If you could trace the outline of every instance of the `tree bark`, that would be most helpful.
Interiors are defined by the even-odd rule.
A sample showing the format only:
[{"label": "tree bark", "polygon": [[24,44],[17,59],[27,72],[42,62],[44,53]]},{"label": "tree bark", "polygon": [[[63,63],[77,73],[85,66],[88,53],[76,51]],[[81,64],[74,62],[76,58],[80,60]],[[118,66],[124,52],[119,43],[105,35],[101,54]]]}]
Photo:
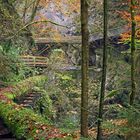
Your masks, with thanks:
[{"label": "tree bark", "polygon": [[81,24],[82,40],[82,68],[81,66],[82,74],[82,79],[81,86],[82,90],[81,97],[81,136],[86,137],[88,137],[88,74],[89,58],[89,52],[88,41],[89,37],[88,24],[88,5],[87,0],[81,0]]},{"label": "tree bark", "polygon": [[136,85],[135,80],[135,49],[136,51],[135,47],[136,49],[135,44],[135,40],[136,26],[135,17],[134,19],[135,13],[134,9],[135,5],[135,0],[131,0],[131,5],[130,9],[131,15],[131,88],[130,101],[130,105],[133,105],[135,97],[136,91],[136,87],[135,83]]},{"label": "tree bark", "polygon": [[104,0],[104,5],[103,3],[104,11],[104,34],[103,32],[104,36],[104,42],[103,46],[104,44],[103,51],[103,59],[102,74],[101,89],[100,97],[99,108],[98,121],[97,136],[97,140],[101,140],[102,138],[101,139],[102,135],[102,129],[103,113],[103,107],[105,92],[106,77],[107,63],[107,32],[108,28],[107,27],[108,21],[107,17],[108,7],[107,9],[108,5],[107,0]]}]

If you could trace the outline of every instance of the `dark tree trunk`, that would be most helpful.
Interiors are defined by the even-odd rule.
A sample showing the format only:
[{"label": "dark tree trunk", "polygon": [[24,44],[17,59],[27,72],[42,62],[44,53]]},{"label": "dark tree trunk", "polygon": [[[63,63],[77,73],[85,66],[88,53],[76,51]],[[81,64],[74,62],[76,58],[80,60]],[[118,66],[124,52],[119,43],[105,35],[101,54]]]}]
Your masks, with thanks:
[{"label": "dark tree trunk", "polygon": [[104,9],[104,42],[103,46],[104,44],[103,51],[103,59],[102,74],[101,89],[100,97],[99,108],[98,123],[97,138],[97,140],[101,140],[102,138],[101,139],[102,135],[102,130],[101,126],[102,128],[103,114],[103,107],[105,92],[106,77],[107,63],[107,22],[108,24],[107,15],[107,11],[108,13],[107,7],[108,5],[107,0],[104,0],[104,5],[103,3]]},{"label": "dark tree trunk", "polygon": [[136,83],[135,78],[135,39],[136,25],[135,18],[134,20],[135,13],[134,9],[135,5],[135,0],[131,0],[131,5],[130,9],[131,15],[131,31],[132,29],[131,34],[131,88],[130,101],[130,105],[133,105],[135,97],[136,92],[136,88],[135,81]]},{"label": "dark tree trunk", "polygon": [[82,81],[81,86],[82,90],[81,99],[81,136],[86,137],[88,137],[88,74],[89,58],[89,50],[88,41],[89,37],[88,26],[88,5],[87,0],[81,0],[81,24],[82,40],[82,69],[81,67],[82,73]]}]

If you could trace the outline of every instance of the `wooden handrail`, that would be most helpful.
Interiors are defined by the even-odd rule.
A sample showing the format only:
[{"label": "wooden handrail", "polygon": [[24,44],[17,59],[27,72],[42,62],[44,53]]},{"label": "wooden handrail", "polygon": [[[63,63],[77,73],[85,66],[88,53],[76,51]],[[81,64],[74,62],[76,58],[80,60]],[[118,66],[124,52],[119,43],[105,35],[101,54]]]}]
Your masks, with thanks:
[{"label": "wooden handrail", "polygon": [[26,55],[28,56],[23,55],[19,57],[22,58],[36,58],[47,59],[47,57],[41,56],[36,56]]}]

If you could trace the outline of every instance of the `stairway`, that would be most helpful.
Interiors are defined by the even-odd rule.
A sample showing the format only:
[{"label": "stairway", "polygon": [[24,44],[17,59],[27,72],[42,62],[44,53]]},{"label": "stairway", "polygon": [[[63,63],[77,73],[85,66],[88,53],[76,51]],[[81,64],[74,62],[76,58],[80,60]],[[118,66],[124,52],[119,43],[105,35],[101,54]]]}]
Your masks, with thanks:
[{"label": "stairway", "polygon": [[36,103],[39,99],[41,97],[41,93],[34,91],[29,92],[27,95],[26,95],[18,98],[16,102],[17,104],[22,105],[22,106],[27,108],[34,109]]}]

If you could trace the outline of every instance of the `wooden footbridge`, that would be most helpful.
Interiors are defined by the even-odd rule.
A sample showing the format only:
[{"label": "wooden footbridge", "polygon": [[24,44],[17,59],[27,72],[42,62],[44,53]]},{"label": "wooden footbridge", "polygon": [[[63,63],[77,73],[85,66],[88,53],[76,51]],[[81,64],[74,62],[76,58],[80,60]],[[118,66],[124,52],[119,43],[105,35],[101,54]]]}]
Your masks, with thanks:
[{"label": "wooden footbridge", "polygon": [[[64,51],[66,51],[67,52],[70,47],[74,47],[74,49],[80,48],[79,46],[81,45],[82,41],[82,40],[81,36],[62,36],[64,37],[56,38],[46,38],[34,37],[34,40],[36,45],[38,49],[38,51],[41,51],[41,53],[34,56],[29,55],[25,56],[21,56],[20,60],[26,65],[30,67],[35,67],[46,68],[47,66],[47,59],[46,54],[51,51],[51,49],[55,46],[56,49],[58,47],[56,46],[63,47]],[[120,35],[124,33],[129,31],[130,29],[127,27],[122,27],[118,28],[112,29],[108,31],[108,36],[109,44],[116,46],[123,45],[123,42],[122,44],[118,44]],[[95,49],[100,48],[102,48],[103,40],[103,33],[101,32],[97,32],[99,33],[94,33],[94,34],[90,36],[89,42],[90,56],[93,55],[95,55]],[[44,52],[45,56],[39,56],[42,55],[42,52]]]}]

